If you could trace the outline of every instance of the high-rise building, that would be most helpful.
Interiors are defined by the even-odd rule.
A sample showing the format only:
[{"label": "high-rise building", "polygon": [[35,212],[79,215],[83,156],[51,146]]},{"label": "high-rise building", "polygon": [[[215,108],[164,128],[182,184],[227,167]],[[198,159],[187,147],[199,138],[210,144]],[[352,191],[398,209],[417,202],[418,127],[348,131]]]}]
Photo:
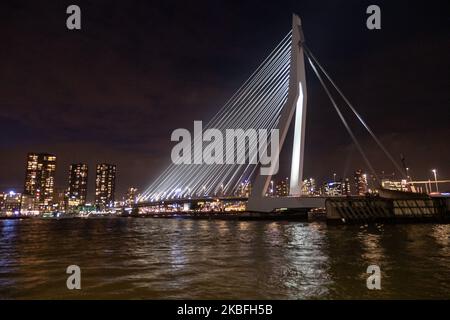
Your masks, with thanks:
[{"label": "high-rise building", "polygon": [[342,189],[343,185],[341,181],[335,181],[331,182],[325,183],[324,188],[324,194],[328,196],[342,196]]},{"label": "high-rise building", "polygon": [[289,182],[288,178],[287,178],[277,182],[275,192],[277,197],[285,197],[289,195]]},{"label": "high-rise building", "polygon": [[26,174],[24,188],[24,195],[35,199],[35,209],[42,211],[51,211],[52,209],[55,179],[56,163],[56,156],[51,154],[39,153],[29,153],[27,156],[27,161]]},{"label": "high-rise building", "polygon": [[68,207],[72,208],[80,206],[85,205],[87,197],[88,175],[88,164],[77,163],[79,164],[71,164],[69,170],[69,185],[67,197],[68,203]]},{"label": "high-rise building", "polygon": [[411,191],[409,187],[408,182],[406,179],[399,180],[383,179],[382,178],[381,184],[382,188],[390,190],[405,191]]},{"label": "high-rise building", "polygon": [[249,197],[251,193],[252,187],[251,183],[247,180],[240,184],[237,190],[236,195],[240,197]]},{"label": "high-rise building", "polygon": [[131,188],[128,188],[126,195],[125,203],[128,205],[132,205],[136,203],[137,201],[138,189],[133,187],[129,187]]},{"label": "high-rise building", "polygon": [[359,195],[364,195],[368,192],[368,188],[367,175],[362,173],[362,170],[357,170],[354,175],[355,191],[356,194]]},{"label": "high-rise building", "polygon": [[100,209],[110,208],[114,206],[115,194],[115,186],[116,170],[116,166],[111,164],[98,164],[96,168],[96,181],[95,198],[95,202],[96,206]]},{"label": "high-rise building", "polygon": [[343,179],[345,180],[341,180],[329,182],[324,184],[323,189],[323,194],[327,196],[345,196],[350,195],[350,182],[348,178]]},{"label": "high-rise building", "polygon": [[310,179],[306,179],[303,181],[302,190],[302,194],[305,195],[316,195],[317,193],[315,179],[311,178]]},{"label": "high-rise building", "polygon": [[345,178],[342,182],[342,195],[349,196],[347,195],[351,195],[351,186],[349,178]]}]

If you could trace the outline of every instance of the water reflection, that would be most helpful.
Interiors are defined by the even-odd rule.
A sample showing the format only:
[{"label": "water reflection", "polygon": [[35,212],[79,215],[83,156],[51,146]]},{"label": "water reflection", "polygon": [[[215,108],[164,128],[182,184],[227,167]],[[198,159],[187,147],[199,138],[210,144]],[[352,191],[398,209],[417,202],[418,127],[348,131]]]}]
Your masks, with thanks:
[{"label": "water reflection", "polygon": [[[166,298],[230,298],[261,299],[400,298],[448,298],[450,291],[450,225],[431,225],[328,226],[322,223],[223,221],[217,220],[151,219],[117,218],[111,219],[46,220],[0,221],[0,298],[135,298],[139,299]],[[74,292],[66,289],[66,267],[73,263],[82,267],[82,290]],[[378,264],[382,271],[382,291],[370,291],[366,288],[367,266]]]}]

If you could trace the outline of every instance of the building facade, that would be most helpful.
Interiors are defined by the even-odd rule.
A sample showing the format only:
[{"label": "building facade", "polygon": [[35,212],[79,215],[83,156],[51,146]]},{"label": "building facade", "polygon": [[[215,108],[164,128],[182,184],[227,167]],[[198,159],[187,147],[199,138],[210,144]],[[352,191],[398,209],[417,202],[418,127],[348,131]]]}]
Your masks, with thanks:
[{"label": "building facade", "polygon": [[275,195],[278,197],[285,197],[289,195],[289,182],[288,178],[282,180],[277,182],[275,189]]},{"label": "building facade", "polygon": [[7,214],[19,214],[20,212],[21,194],[19,193],[13,192],[9,192],[7,195],[5,203],[5,210]]},{"label": "building facade", "polygon": [[21,198],[21,209],[20,211],[21,215],[38,215],[39,213],[39,206],[37,200],[34,195],[23,194]]},{"label": "building facade", "polygon": [[126,194],[125,204],[128,205],[132,205],[136,204],[137,200],[138,193],[138,189],[133,187],[129,187]]},{"label": "building facade", "polygon": [[88,164],[77,163],[79,164],[71,164],[69,170],[69,184],[67,196],[68,208],[72,208],[85,205],[87,197],[88,177]]},{"label": "building facade", "polygon": [[342,182],[342,187],[341,185],[342,191],[342,195],[348,196],[351,195],[351,184],[349,178],[345,178]]},{"label": "building facade", "polygon": [[62,212],[66,212],[67,210],[68,201],[67,196],[68,194],[67,189],[55,189],[53,200],[53,205],[55,209],[55,211]]},{"label": "building facade", "polygon": [[237,196],[242,197],[249,197],[251,193],[252,189],[252,187],[251,183],[247,180],[243,182],[242,182],[237,189],[236,194]]},{"label": "building facade", "polygon": [[13,191],[8,192],[0,193],[0,215],[4,215],[8,216],[15,215],[19,214],[20,210],[21,202],[21,194]]},{"label": "building facade", "polygon": [[333,197],[334,196],[342,196],[343,194],[343,185],[341,181],[335,181],[326,183],[325,184],[323,188],[324,190],[324,195]]},{"label": "building facade", "polygon": [[382,188],[390,190],[403,191],[411,191],[408,183],[406,179],[403,179],[399,181],[398,180],[382,179],[381,184]]},{"label": "building facade", "polygon": [[102,210],[114,207],[115,192],[116,166],[111,164],[98,164],[96,167],[96,179],[95,200],[95,204],[98,209]]},{"label": "building facade", "polygon": [[311,178],[304,180],[302,186],[302,194],[306,196],[311,196],[319,194],[316,188],[316,184],[315,179]]},{"label": "building facade", "polygon": [[56,162],[56,156],[51,154],[39,153],[30,153],[27,155],[27,159],[24,189],[24,193],[25,198],[34,198],[34,210],[45,211],[53,211],[53,201],[55,180]]},{"label": "building facade", "polygon": [[368,192],[368,188],[367,175],[365,174],[363,174],[362,170],[357,170],[354,175],[355,190],[355,194],[358,195],[362,196],[366,194]]}]

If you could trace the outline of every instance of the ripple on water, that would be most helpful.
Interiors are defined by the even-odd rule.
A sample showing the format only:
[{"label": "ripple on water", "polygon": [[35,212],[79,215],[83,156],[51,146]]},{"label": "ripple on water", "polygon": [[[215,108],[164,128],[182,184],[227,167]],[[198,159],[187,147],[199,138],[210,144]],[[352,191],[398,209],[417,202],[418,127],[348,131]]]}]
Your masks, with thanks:
[{"label": "ripple on water", "polygon": [[[412,298],[448,298],[450,291],[450,225],[417,225],[331,226],[321,223],[277,222],[262,222],[148,219],[113,219],[89,219],[0,221],[0,298],[83,298],[127,298],[131,299],[178,298],[230,299],[235,298],[255,299]],[[382,291],[373,292],[366,289],[366,268],[372,264],[380,265],[382,272]],[[82,291],[69,291],[66,287],[66,267],[73,263],[82,268]]]}]

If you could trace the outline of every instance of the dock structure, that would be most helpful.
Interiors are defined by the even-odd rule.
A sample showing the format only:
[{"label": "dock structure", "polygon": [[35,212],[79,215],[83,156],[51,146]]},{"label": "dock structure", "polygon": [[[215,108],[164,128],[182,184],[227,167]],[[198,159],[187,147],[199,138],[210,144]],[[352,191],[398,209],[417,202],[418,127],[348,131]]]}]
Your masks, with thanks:
[{"label": "dock structure", "polygon": [[367,197],[331,198],[327,199],[326,203],[327,221],[331,223],[358,223],[381,222],[395,222],[399,223],[416,222],[450,222],[450,198],[446,197],[433,197],[423,194],[385,190],[381,190],[379,196]]}]

